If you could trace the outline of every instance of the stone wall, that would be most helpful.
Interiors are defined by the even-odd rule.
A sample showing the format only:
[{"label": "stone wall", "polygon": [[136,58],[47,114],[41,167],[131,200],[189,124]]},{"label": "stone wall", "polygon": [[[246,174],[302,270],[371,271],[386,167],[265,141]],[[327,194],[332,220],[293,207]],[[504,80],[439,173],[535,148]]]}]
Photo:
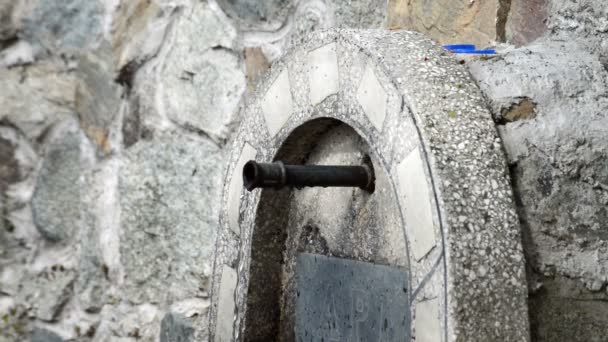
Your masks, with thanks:
[{"label": "stone wall", "polygon": [[0,0],[0,233],[0,340],[64,341],[205,340],[210,281],[218,212],[218,199],[223,180],[229,143],[241,119],[237,114],[245,96],[255,88],[257,78],[291,46],[299,43],[311,31],[332,27],[388,27],[420,30],[443,42],[471,41],[483,46],[499,45],[500,57],[466,61],[487,98],[507,151],[518,200],[527,256],[533,338],[540,341],[569,340],[599,341],[607,335],[608,227],[608,140],[608,6],[605,1],[517,0],[450,1],[392,0],[333,1],[325,0],[70,0],[64,1]]},{"label": "stone wall", "polygon": [[207,311],[220,197],[229,143],[240,120],[237,113],[245,94],[255,89],[256,80],[288,47],[298,43],[310,31],[332,27],[383,27],[386,4],[379,0],[358,1],[356,5],[332,1],[175,0],[79,0],[57,1],[29,0],[0,0],[0,271],[0,341],[18,341],[30,338],[34,341],[206,341]]}]

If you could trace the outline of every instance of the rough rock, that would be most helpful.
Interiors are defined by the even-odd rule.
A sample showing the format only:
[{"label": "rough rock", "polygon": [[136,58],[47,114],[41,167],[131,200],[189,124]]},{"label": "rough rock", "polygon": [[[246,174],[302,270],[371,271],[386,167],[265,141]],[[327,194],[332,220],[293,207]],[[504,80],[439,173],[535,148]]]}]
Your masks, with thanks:
[{"label": "rough rock", "polygon": [[60,337],[60,336],[53,332],[49,330],[41,328],[35,328],[31,336],[31,342],[64,342],[63,338]]},{"label": "rough rock", "polygon": [[546,23],[548,15],[548,0],[511,0],[510,9],[506,26],[506,38],[509,43],[519,46],[528,44],[542,36],[547,32],[547,28]]},{"label": "rough rock", "polygon": [[197,3],[190,13],[186,13],[179,18],[169,49],[168,59],[164,67],[162,80],[164,92],[163,99],[166,104],[167,116],[174,122],[181,126],[203,132],[217,139],[224,139],[226,126],[233,119],[238,105],[245,89],[245,78],[242,61],[237,50],[237,32],[224,15],[205,3]]},{"label": "rough rock", "polygon": [[115,158],[109,158],[98,164],[84,175],[86,190],[83,197],[83,225],[80,231],[80,251],[78,268],[79,274],[75,287],[80,306],[88,313],[98,313],[106,303],[111,303],[116,300],[112,285],[112,281],[120,278],[119,241],[119,207],[117,195],[119,161]]},{"label": "rough rock", "polygon": [[0,4],[0,47],[2,47],[2,42],[14,37],[16,33],[15,27],[14,26],[12,20],[13,9],[16,3],[12,1],[1,1]]},{"label": "rough rock", "polygon": [[109,279],[109,269],[108,265],[104,263],[100,249],[99,237],[99,232],[93,223],[84,225],[81,235],[81,253],[78,268],[78,277],[75,286],[75,293],[77,294],[80,304],[85,311],[89,313],[98,313],[108,298],[108,290],[110,286]]},{"label": "rough rock", "polygon": [[0,68],[0,78],[3,82],[2,93],[0,97],[0,120],[4,120],[15,126],[28,137],[30,141],[35,142],[53,124],[66,119],[72,115],[75,109],[77,80],[65,67],[45,60],[23,70]]},{"label": "rough rock", "polygon": [[384,25],[387,11],[387,0],[360,0],[358,1],[351,1],[347,2],[343,1],[331,1],[327,2],[332,7],[331,10],[335,15],[336,27],[353,28],[379,28]]},{"label": "rough rock", "polygon": [[45,269],[41,273],[28,276],[23,283],[24,288],[18,297],[22,303],[27,303],[29,310],[28,314],[43,321],[50,322],[56,321],[62,311],[64,306],[70,299],[73,293],[73,286],[76,275],[75,271],[66,269],[61,265],[54,265],[49,269]]},{"label": "rough rock", "polygon": [[587,36],[594,35],[608,34],[608,5],[605,1],[597,0],[563,1],[552,0],[549,9],[548,28],[555,32],[566,32],[581,36]]},{"label": "rough rock", "polygon": [[76,283],[76,292],[80,302],[86,312],[91,313],[98,313],[104,304],[107,297],[107,292],[109,285],[107,279],[107,275],[108,269],[96,252],[93,246],[84,245],[83,247],[93,250],[87,250],[85,255],[81,256],[78,279]]},{"label": "rough rock", "polygon": [[[593,311],[604,317],[608,312],[605,294],[598,296],[604,299],[573,306],[574,301],[587,301],[591,292],[584,287],[586,283],[604,282],[608,277],[608,236],[605,231],[608,220],[608,154],[605,147],[608,143],[608,74],[595,54],[573,41],[565,41],[543,38],[530,45],[506,53],[502,56],[488,60],[473,62],[470,67],[471,72],[489,101],[507,152],[524,234],[524,243],[529,271],[528,276],[532,293],[530,301],[534,334],[540,334],[539,341],[561,339],[565,336],[587,336],[590,342],[599,330],[595,319],[573,321],[571,316],[586,317]],[[501,115],[525,98],[535,105],[535,117],[513,122],[501,122]],[[562,327],[565,322],[571,322],[571,333],[563,335],[548,333],[554,327]]]},{"label": "rough rock", "polygon": [[167,313],[163,319],[161,325],[160,342],[189,342],[194,341],[194,329],[190,323],[182,315],[174,313]]},{"label": "rough rock", "polygon": [[160,333],[160,323],[162,317],[157,306],[149,304],[135,305],[131,305],[125,302],[118,303],[116,299],[114,302],[104,306],[101,311],[99,324],[96,329],[94,341],[135,341],[139,340],[152,341],[158,341],[158,337]]},{"label": "rough rock", "polygon": [[98,54],[86,53],[80,56],[77,69],[78,73],[79,81],[76,94],[76,109],[78,113],[81,126],[89,138],[98,148],[103,153],[108,153],[110,149],[109,141],[110,126],[117,115],[119,110],[121,90],[117,83],[113,81],[113,69],[109,64],[110,57],[108,56],[104,59],[102,54],[101,58]]},{"label": "rough rock", "polygon": [[222,9],[244,29],[262,29],[266,31],[273,31],[279,29],[287,19],[289,13],[293,8],[296,1],[290,0],[269,0],[265,1],[251,0],[219,0],[218,3]]},{"label": "rough rock", "polygon": [[[9,210],[5,193],[9,187],[9,185],[19,180],[19,164],[15,155],[15,146],[11,141],[3,138],[0,130],[0,161],[3,161],[0,164],[0,244],[1,248],[0,255],[0,263],[7,257],[10,252],[10,245],[9,241],[11,233],[14,231],[14,228],[8,219],[7,214]],[[0,286],[0,292],[4,292],[4,286]]]},{"label": "rough rock", "polygon": [[82,184],[81,175],[83,170],[86,166],[84,154],[82,150],[82,139],[81,134],[76,128],[68,128],[67,132],[63,133],[49,145],[36,184],[36,188],[32,198],[32,208],[36,227],[45,239],[55,242],[73,237],[81,226],[81,194]]},{"label": "rough rock", "polygon": [[352,2],[334,1],[324,1],[311,0],[300,2],[292,18],[292,26],[286,49],[295,47],[306,41],[307,36],[314,31],[323,29],[327,29],[335,27],[340,28],[378,28],[382,27],[385,21],[386,13],[386,1],[380,0],[368,0]]},{"label": "rough rock", "polygon": [[67,0],[62,2],[51,1],[35,1],[33,9],[23,18],[23,37],[31,43],[49,51],[58,50],[76,51],[77,49],[90,47],[101,38],[104,7],[101,1],[95,0]]},{"label": "rough rock", "polygon": [[246,72],[248,90],[252,92],[255,88],[257,82],[260,78],[271,66],[260,48],[246,48],[244,52]]},{"label": "rough rock", "polygon": [[156,135],[153,140],[140,140],[125,153],[119,183],[122,231],[120,245],[120,253],[125,275],[124,287],[130,301],[134,303],[152,302],[161,303],[192,297],[206,293],[212,265],[219,204],[217,200],[219,197],[223,160],[220,150],[208,140],[189,136],[182,133]]},{"label": "rough rock", "polygon": [[404,29],[415,30],[426,34],[442,43],[460,43],[465,42],[485,46],[492,45],[498,40],[504,39],[504,28],[508,12],[507,1],[499,0],[470,1],[434,0],[430,1],[420,0],[390,0],[388,12],[388,27],[398,26]]},{"label": "rough rock", "polygon": [[19,174],[18,163],[15,157],[15,147],[12,142],[3,138],[0,134],[0,160],[2,160],[2,164],[0,164],[0,196],[2,196],[7,189],[9,184],[16,182],[19,178]]},{"label": "rough rock", "polygon": [[[145,62],[156,55],[162,46],[169,26],[172,21],[175,10],[175,6],[162,6],[156,2],[143,0],[135,1],[121,1],[113,15],[113,19],[111,27],[111,36],[112,48],[116,65],[116,70],[128,74],[132,73]],[[121,78],[133,76],[123,74]]]},{"label": "rough rock", "polygon": [[5,49],[0,52],[0,67],[11,67],[30,64],[35,61],[35,53],[31,45],[27,41],[19,40],[12,44]]}]

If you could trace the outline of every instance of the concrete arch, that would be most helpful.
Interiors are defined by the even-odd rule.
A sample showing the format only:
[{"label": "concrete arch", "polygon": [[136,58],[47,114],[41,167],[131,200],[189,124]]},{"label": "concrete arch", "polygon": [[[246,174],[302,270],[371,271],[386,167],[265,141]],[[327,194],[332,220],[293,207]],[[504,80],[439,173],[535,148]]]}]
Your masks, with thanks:
[{"label": "concrete arch", "polygon": [[343,122],[353,128],[369,147],[391,183],[407,243],[407,266],[410,276],[412,330],[410,336],[422,341],[524,340],[528,338],[525,273],[518,225],[501,145],[480,93],[465,69],[437,44],[416,33],[401,31],[332,30],[319,33],[277,62],[242,111],[244,120],[235,143],[226,178],[218,239],[210,320],[211,337],[217,341],[245,339],[249,283],[252,276],[251,256],[255,254],[254,232],[261,224],[255,217],[260,214],[263,192],[243,193],[240,171],[243,164],[250,159],[268,162],[279,156],[297,158],[284,151],[294,131],[315,119],[330,118]]}]

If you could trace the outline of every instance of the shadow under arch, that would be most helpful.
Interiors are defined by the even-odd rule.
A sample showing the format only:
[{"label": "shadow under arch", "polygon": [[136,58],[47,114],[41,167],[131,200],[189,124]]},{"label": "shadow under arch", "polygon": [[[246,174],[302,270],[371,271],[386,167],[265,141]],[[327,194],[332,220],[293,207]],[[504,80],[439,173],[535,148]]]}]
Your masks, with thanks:
[{"label": "shadow under arch", "polygon": [[[281,146],[273,159],[292,164],[346,164],[367,163],[375,169],[377,191],[371,194],[356,188],[309,188],[301,190],[287,189],[263,189],[258,204],[251,241],[250,261],[245,320],[245,341],[295,341],[294,331],[295,281],[295,257],[301,252],[335,256],[394,266],[409,267],[406,238],[393,184],[387,171],[363,137],[353,128],[344,122],[331,118],[318,118],[307,122],[294,129]],[[407,284],[407,289],[411,292],[411,284]],[[385,226],[393,227],[390,233]]]}]

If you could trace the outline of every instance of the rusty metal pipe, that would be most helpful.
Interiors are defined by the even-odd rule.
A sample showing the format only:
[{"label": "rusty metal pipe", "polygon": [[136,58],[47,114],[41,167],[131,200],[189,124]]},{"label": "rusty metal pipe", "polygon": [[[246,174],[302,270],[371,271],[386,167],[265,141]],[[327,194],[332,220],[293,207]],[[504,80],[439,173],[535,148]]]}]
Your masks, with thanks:
[{"label": "rusty metal pipe", "polygon": [[368,165],[358,166],[336,166],[314,165],[286,165],[279,161],[272,163],[258,163],[252,160],[243,165],[243,182],[246,189],[251,191],[257,188],[272,188],[293,187],[297,188],[310,187],[357,187],[372,192],[373,190],[375,178],[372,169]]}]

